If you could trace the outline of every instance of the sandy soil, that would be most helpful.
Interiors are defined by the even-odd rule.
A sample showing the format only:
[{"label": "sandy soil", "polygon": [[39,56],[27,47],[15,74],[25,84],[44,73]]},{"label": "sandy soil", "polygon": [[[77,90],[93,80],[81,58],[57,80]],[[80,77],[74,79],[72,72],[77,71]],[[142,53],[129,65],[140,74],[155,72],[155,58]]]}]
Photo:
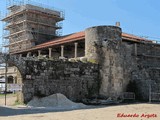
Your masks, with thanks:
[{"label": "sandy soil", "polygon": [[[98,106],[84,109],[76,110],[64,110],[66,111],[51,109],[35,109],[20,107],[8,107],[0,106],[0,120],[160,120],[160,104],[134,104],[130,105],[126,105],[110,106]],[[118,113],[119,113],[123,114],[131,114],[130,117],[123,117],[125,116],[120,117],[120,114],[119,115],[119,117],[117,117]],[[132,114],[132,118],[131,116]]]}]

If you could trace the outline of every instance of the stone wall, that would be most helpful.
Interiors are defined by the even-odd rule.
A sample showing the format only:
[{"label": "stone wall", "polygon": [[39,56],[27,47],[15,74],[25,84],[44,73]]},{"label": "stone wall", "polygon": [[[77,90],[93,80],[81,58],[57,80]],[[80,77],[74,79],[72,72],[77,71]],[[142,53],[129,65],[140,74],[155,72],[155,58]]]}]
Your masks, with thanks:
[{"label": "stone wall", "polygon": [[100,70],[99,68],[100,73],[100,77],[101,81],[99,94],[108,97],[117,97],[121,95],[121,93],[126,92],[134,92],[136,95],[136,99],[143,100],[148,100],[149,98],[149,91],[151,86],[151,92],[160,92],[160,88],[159,90],[160,84],[160,45],[149,42],[138,42],[138,43],[131,41],[122,41],[121,34],[121,29],[117,27],[113,26],[95,26],[97,27],[93,27],[86,29],[85,33],[86,53],[85,55],[89,62],[93,62],[100,65]]},{"label": "stone wall", "polygon": [[135,55],[136,61],[137,63],[136,68],[137,68],[132,77],[132,81],[134,81],[136,87],[136,91],[135,92],[137,95],[138,99],[143,100],[148,100],[149,98],[149,92],[151,89],[151,92],[160,92],[159,86],[160,84],[160,46],[159,44],[147,43],[137,43],[137,55]]},{"label": "stone wall", "polygon": [[74,101],[81,101],[86,98],[90,98],[94,96],[98,95],[99,85],[99,69],[98,65],[89,63],[83,63],[79,62],[71,63],[73,62],[53,61],[46,61],[42,60],[40,61],[26,61],[26,77],[23,81],[24,86],[23,87],[24,102],[27,102],[32,99],[33,96],[37,96],[42,97],[50,95],[56,93],[61,93],[65,95],[70,99]]},{"label": "stone wall", "polygon": [[134,57],[132,57],[133,48],[133,44],[128,43],[126,42],[122,42],[121,33],[122,33],[120,28],[119,27],[111,26],[100,26],[96,27],[87,28],[85,32],[86,36],[85,38],[86,42],[86,59],[87,57],[89,62],[94,62],[100,65],[100,70],[99,68],[100,73],[100,77],[101,81],[99,94],[108,97],[118,97],[124,92],[127,90],[127,84],[128,86],[130,79],[131,81],[131,73],[134,68]]},{"label": "stone wall", "polygon": [[101,61],[100,66],[102,66],[100,70],[102,81],[100,90],[100,94],[106,95],[107,96],[116,97],[120,96],[123,92],[127,91],[127,87],[131,79],[131,74],[135,67],[134,67],[136,63],[135,64],[134,58],[132,55],[132,51],[133,45],[126,43],[122,43],[121,41],[117,41],[113,40],[112,46],[108,46],[111,48],[105,47],[103,49],[102,56],[104,56]]},{"label": "stone wall", "polygon": [[98,52],[100,57],[98,58],[100,62],[98,64],[91,60],[87,63],[75,62],[74,63],[70,62],[59,61],[31,60],[25,60],[25,73],[25,77],[23,77],[23,90],[22,94],[24,102],[28,102],[34,96],[47,96],[51,94],[57,93],[61,93],[65,95],[70,99],[74,101],[80,101],[86,98],[90,98],[101,95],[107,97],[111,97],[113,98],[118,97],[124,92],[134,92],[136,95],[136,99],[141,100],[149,100],[149,86],[151,83],[153,92],[157,92],[155,88],[157,88],[156,85],[160,83],[160,71],[159,67],[160,63],[159,50],[159,46],[149,43],[139,43],[129,42],[118,40],[113,40],[111,41],[107,41],[103,42],[103,46],[99,52]]},{"label": "stone wall", "polygon": [[90,28],[85,31],[85,56],[89,63],[75,62],[71,62],[43,60],[19,60],[15,61],[15,62],[19,68],[21,75],[23,79],[22,83],[23,83],[22,99],[26,102],[32,99],[33,96],[47,96],[51,94],[57,93],[61,93],[65,95],[70,99],[74,101],[81,101],[86,98],[90,98],[101,95],[105,97],[117,98],[124,92],[134,92],[136,95],[136,99],[141,100],[149,100],[149,89],[151,84],[152,92],[158,92],[157,87],[160,83],[160,45],[147,42],[143,42],[123,41],[121,35],[121,29],[117,27],[113,26],[99,26]]}]

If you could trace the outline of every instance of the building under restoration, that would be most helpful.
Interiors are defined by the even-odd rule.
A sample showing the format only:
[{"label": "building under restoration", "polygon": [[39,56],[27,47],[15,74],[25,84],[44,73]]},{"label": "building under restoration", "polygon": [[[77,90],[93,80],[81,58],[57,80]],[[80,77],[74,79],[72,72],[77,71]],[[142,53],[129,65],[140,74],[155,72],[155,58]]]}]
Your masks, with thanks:
[{"label": "building under restoration", "polygon": [[9,53],[17,52],[31,48],[36,45],[46,42],[58,36],[58,32],[55,30],[60,29],[61,29],[61,26],[57,23],[64,19],[63,17],[63,13],[59,11],[49,9],[29,4],[26,4],[22,5],[13,5],[9,7],[8,8],[8,12],[7,16],[3,19],[7,24],[5,28],[3,28],[9,31],[9,34],[4,37],[7,39],[9,39],[9,44],[4,47],[9,47]]},{"label": "building under restoration", "polygon": [[31,100],[35,96],[47,96],[56,93],[61,93],[65,95],[70,99],[74,101],[82,101],[86,99],[94,99],[98,98],[118,100],[123,93],[131,93],[128,98],[135,98],[139,100],[160,100],[160,45],[154,41],[145,39],[131,34],[123,33],[119,25],[113,26],[96,26],[88,28],[83,31],[59,37],[56,37],[56,29],[61,28],[56,26],[56,23],[64,19],[63,18],[60,12],[42,8],[40,7],[26,4],[28,5],[14,6],[9,7],[10,13],[2,20],[7,22],[8,24],[5,29],[9,30],[10,34],[5,38],[8,38],[10,42],[8,46],[10,55],[15,58],[10,60],[17,66],[20,73],[18,83],[23,85],[19,98],[20,101],[27,102]]}]

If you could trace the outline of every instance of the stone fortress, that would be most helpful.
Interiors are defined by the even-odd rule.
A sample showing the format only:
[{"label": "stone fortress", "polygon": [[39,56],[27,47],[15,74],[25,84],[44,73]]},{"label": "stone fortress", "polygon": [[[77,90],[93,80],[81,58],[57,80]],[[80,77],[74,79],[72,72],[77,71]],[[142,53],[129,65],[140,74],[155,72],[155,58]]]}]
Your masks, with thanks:
[{"label": "stone fortress", "polygon": [[[5,47],[9,47],[10,59],[11,63],[17,67],[19,71],[18,81],[17,82],[23,85],[22,90],[18,95],[18,100],[26,103],[31,100],[35,96],[44,97],[56,93],[62,93],[70,99],[74,101],[80,101],[82,102],[86,99],[91,100],[96,98],[105,99],[109,98],[118,100],[123,93],[132,93],[135,95],[135,99],[147,101],[149,100],[160,100],[160,85],[159,87],[160,79],[160,44],[154,42],[154,41],[145,39],[131,34],[123,33],[118,23],[114,26],[96,26],[88,28],[83,31],[63,36],[56,36],[56,22],[60,21],[64,19],[58,11],[50,10],[27,4],[28,5],[20,6],[15,5],[10,7],[11,13],[2,20],[10,24],[7,27],[11,34],[7,37],[9,44]],[[24,33],[25,38],[16,39],[22,36]],[[21,15],[24,18],[19,19]],[[28,28],[32,28],[29,31]],[[14,25],[14,27],[10,26]]]}]

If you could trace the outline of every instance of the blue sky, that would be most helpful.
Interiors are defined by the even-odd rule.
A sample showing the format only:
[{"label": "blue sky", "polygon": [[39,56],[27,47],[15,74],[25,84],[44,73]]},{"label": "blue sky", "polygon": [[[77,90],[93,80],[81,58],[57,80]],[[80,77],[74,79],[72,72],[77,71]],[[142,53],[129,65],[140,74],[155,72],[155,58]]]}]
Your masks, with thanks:
[{"label": "blue sky", "polygon": [[[61,9],[65,11],[65,19],[63,22],[63,35],[72,33],[84,30],[89,27],[93,26],[102,25],[115,25],[115,22],[118,21],[121,23],[121,27],[123,32],[125,32],[141,36],[148,36],[152,39],[156,39],[160,41],[160,15],[159,13],[160,9],[159,4],[160,6],[160,1],[158,0],[106,0],[31,0],[37,2],[46,4]],[[6,0],[0,0],[0,5],[1,5],[0,9],[1,13],[5,13]],[[0,22],[0,36],[2,36],[2,26]]]}]

